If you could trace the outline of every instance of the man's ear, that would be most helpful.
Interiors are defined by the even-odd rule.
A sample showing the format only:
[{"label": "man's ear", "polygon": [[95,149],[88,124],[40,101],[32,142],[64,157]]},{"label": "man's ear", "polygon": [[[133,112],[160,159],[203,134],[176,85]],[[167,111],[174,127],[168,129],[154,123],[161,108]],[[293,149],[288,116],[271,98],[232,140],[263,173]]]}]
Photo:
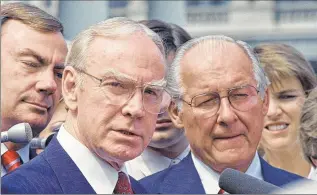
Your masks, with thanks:
[{"label": "man's ear", "polygon": [[269,108],[270,95],[270,91],[269,93],[268,87],[265,92],[265,96],[264,97],[262,110],[264,117],[267,113]]},{"label": "man's ear", "polygon": [[184,127],[182,119],[182,112],[178,109],[177,104],[173,101],[172,101],[168,108],[169,115],[174,125],[178,128],[183,129]]},{"label": "man's ear", "polygon": [[66,106],[69,110],[73,110],[73,111],[77,109],[77,89],[78,87],[76,82],[77,80],[78,75],[74,68],[70,66],[66,66],[63,72],[62,85],[62,90],[63,96]]}]

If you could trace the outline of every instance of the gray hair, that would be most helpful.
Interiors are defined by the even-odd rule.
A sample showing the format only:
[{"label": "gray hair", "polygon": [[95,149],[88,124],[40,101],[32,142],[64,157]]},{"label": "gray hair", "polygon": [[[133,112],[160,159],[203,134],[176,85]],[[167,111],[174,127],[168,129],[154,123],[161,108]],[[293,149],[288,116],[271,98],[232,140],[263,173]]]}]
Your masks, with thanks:
[{"label": "gray hair", "polygon": [[237,41],[229,37],[221,35],[211,35],[193,39],[187,42],[178,49],[176,56],[173,62],[169,68],[167,76],[167,81],[168,85],[167,86],[168,90],[175,99],[176,97],[177,104],[179,109],[181,109],[182,101],[179,101],[179,99],[183,94],[181,83],[180,68],[180,64],[182,59],[186,53],[188,51],[195,46],[203,42],[211,40],[212,41],[218,41],[231,42],[236,44],[242,48],[249,57],[252,62],[253,67],[254,77],[257,82],[257,88],[259,91],[261,98],[264,99],[265,95],[265,91],[270,83],[270,82],[265,73],[261,67],[257,58],[254,54],[250,46],[246,43],[242,41]]},{"label": "gray hair", "polygon": [[69,51],[65,61],[66,66],[71,66],[79,70],[85,70],[88,50],[91,44],[95,38],[99,36],[111,39],[112,38],[117,38],[129,35],[138,32],[142,32],[150,38],[156,45],[159,49],[162,54],[162,59],[164,60],[165,53],[164,46],[163,42],[159,36],[151,30],[142,24],[124,17],[115,17],[101,22],[91,26],[77,35],[73,41],[71,42]]},{"label": "gray hair", "polygon": [[306,99],[302,109],[302,113],[300,121],[300,126],[299,137],[304,154],[305,158],[312,164],[310,157],[312,157],[317,158],[317,102],[317,88],[314,88],[310,93],[307,99]]}]

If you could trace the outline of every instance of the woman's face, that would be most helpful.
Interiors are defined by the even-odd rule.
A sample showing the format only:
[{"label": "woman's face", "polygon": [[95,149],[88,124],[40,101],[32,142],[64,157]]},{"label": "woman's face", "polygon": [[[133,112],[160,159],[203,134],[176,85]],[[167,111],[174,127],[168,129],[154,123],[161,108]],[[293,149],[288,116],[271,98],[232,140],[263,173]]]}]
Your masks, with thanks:
[{"label": "woman's face", "polygon": [[290,77],[288,78],[282,79],[280,83],[272,83],[269,89],[270,93],[269,111],[265,117],[264,128],[260,144],[264,149],[275,150],[283,150],[289,147],[294,144],[298,144],[298,133],[300,120],[300,116],[303,104],[305,97],[305,93],[301,84],[299,80],[295,77]]}]

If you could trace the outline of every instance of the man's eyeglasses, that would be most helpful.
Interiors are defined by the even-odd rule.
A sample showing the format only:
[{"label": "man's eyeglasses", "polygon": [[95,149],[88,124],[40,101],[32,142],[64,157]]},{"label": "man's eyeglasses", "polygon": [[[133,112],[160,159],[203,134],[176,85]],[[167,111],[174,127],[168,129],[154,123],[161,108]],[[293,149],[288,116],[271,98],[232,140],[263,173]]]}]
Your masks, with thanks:
[{"label": "man's eyeglasses", "polygon": [[228,95],[224,96],[221,97],[218,92],[212,92],[201,94],[194,96],[191,100],[191,102],[188,102],[182,99],[181,100],[193,108],[194,111],[198,114],[208,114],[208,118],[214,115],[219,111],[220,105],[221,98],[227,97],[229,101],[231,106],[235,109],[241,111],[245,111],[243,112],[250,110],[253,106],[257,104],[258,100],[258,99],[257,95],[259,91],[253,86],[249,85],[243,85],[245,86],[241,86],[233,88],[227,90]]},{"label": "man's eyeglasses", "polygon": [[102,79],[92,75],[80,69],[76,68],[76,70],[100,82],[99,85],[104,96],[109,102],[110,104],[117,105],[123,105],[129,101],[135,93],[137,88],[140,88],[142,93],[142,98],[143,108],[148,112],[154,114],[160,114],[165,112],[167,108],[166,106],[162,106],[163,98],[166,102],[168,98],[170,102],[171,97],[167,91],[166,91],[164,86],[162,86],[151,84],[144,84],[141,86],[136,86],[134,82],[121,81],[113,77]]}]

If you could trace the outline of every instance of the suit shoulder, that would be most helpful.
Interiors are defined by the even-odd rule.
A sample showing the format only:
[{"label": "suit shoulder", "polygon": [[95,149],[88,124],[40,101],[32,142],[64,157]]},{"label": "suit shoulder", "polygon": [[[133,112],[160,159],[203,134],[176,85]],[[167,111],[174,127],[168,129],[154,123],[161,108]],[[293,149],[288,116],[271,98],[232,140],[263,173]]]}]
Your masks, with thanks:
[{"label": "suit shoulder", "polygon": [[57,183],[55,175],[49,164],[45,160],[42,156],[38,156],[29,162],[23,165],[17,169],[6,175],[2,177],[1,186],[2,193],[15,193],[22,194],[29,193],[36,194],[41,193],[39,194],[46,193],[63,193],[59,190],[59,186]]},{"label": "suit shoulder", "polygon": [[261,159],[262,169],[264,180],[277,186],[282,186],[289,183],[299,180],[304,179],[303,177],[293,173],[289,172],[285,170],[280,169],[269,164],[265,161],[266,160]]},{"label": "suit shoulder", "polygon": [[155,173],[140,180],[139,181],[142,186],[144,186],[144,187],[148,192],[153,193],[158,193],[158,191],[162,182],[170,175],[173,170],[172,168],[168,168],[168,169],[163,170],[159,172]]}]

